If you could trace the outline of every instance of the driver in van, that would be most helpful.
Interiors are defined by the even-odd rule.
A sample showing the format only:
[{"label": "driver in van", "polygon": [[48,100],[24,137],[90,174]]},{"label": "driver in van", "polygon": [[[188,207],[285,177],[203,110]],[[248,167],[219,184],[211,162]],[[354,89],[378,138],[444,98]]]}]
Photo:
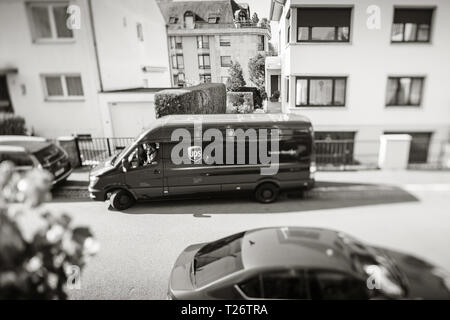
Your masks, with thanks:
[{"label": "driver in van", "polygon": [[153,162],[156,157],[157,151],[156,146],[153,144],[147,144],[145,143],[138,146],[138,157],[139,167],[143,167],[149,165]]}]

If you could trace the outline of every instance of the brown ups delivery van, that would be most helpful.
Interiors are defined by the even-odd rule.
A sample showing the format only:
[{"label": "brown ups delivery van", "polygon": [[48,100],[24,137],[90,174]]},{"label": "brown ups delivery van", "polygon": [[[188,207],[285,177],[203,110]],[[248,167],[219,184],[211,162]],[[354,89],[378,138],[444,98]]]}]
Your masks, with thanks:
[{"label": "brown ups delivery van", "polygon": [[256,200],[267,204],[276,200],[280,191],[290,189],[309,189],[313,187],[315,167],[314,156],[314,136],[311,123],[307,118],[292,114],[229,114],[227,115],[195,115],[169,116],[158,119],[153,125],[124,150],[93,169],[90,174],[89,192],[92,199],[99,201],[110,200],[112,207],[118,210],[124,210],[132,206],[136,201],[166,198],[179,196],[233,192],[252,192]]}]

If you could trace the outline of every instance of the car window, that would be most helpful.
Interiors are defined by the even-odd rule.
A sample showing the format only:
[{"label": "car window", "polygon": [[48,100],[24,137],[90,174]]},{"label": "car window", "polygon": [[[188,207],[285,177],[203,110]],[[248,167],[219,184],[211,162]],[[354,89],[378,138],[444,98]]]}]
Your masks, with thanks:
[{"label": "car window", "polygon": [[131,169],[136,169],[145,167],[156,164],[158,153],[158,149],[156,143],[143,143],[138,146],[128,157],[128,162]]},{"label": "car window", "polygon": [[308,271],[308,277],[309,281],[311,298],[314,300],[343,300],[352,299],[356,300],[368,298],[365,282],[344,273],[331,271],[314,270],[316,271]]},{"label": "car window", "polygon": [[240,270],[243,268],[241,251],[242,249],[242,239],[245,233],[240,233],[211,243],[204,246],[194,257],[194,269],[195,283],[199,286],[204,285]]},{"label": "car window", "polygon": [[239,287],[246,296],[252,298],[262,298],[261,281],[261,276],[259,275],[251,278],[243,282],[239,285]]},{"label": "car window", "polygon": [[262,296],[267,299],[308,299],[307,283],[305,273],[303,270],[283,270],[281,271],[266,272],[262,274]]},{"label": "car window", "polygon": [[33,164],[32,160],[28,154],[21,152],[13,152],[9,153],[0,153],[0,162],[6,161],[10,161],[14,163],[15,165],[19,167],[28,166],[33,166]]}]

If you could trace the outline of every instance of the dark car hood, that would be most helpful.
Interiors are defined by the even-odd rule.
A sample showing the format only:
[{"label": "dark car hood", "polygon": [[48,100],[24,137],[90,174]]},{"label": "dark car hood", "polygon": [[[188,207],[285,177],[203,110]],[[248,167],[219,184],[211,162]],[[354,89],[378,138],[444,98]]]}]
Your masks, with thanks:
[{"label": "dark car hood", "polygon": [[392,259],[395,264],[406,279],[408,290],[406,298],[409,299],[450,299],[450,290],[445,286],[444,279],[434,273],[437,267],[426,261],[414,256],[385,248],[376,248],[387,256]]},{"label": "dark car hood", "polygon": [[196,254],[204,244],[197,244],[188,247],[182,252],[176,261],[171,274],[169,286],[169,290],[190,290],[194,289],[194,285],[191,280],[192,265],[194,258]]}]

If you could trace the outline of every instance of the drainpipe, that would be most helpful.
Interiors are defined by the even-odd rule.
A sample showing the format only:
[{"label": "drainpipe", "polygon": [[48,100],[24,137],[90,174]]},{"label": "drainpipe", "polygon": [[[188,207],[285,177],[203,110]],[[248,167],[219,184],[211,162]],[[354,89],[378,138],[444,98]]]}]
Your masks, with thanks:
[{"label": "drainpipe", "polygon": [[103,92],[103,85],[101,73],[99,58],[97,43],[95,28],[94,23],[93,12],[92,5],[92,1],[88,0],[88,5],[90,22],[91,26],[93,42],[95,55],[97,68],[99,82],[100,88],[100,92]]}]

